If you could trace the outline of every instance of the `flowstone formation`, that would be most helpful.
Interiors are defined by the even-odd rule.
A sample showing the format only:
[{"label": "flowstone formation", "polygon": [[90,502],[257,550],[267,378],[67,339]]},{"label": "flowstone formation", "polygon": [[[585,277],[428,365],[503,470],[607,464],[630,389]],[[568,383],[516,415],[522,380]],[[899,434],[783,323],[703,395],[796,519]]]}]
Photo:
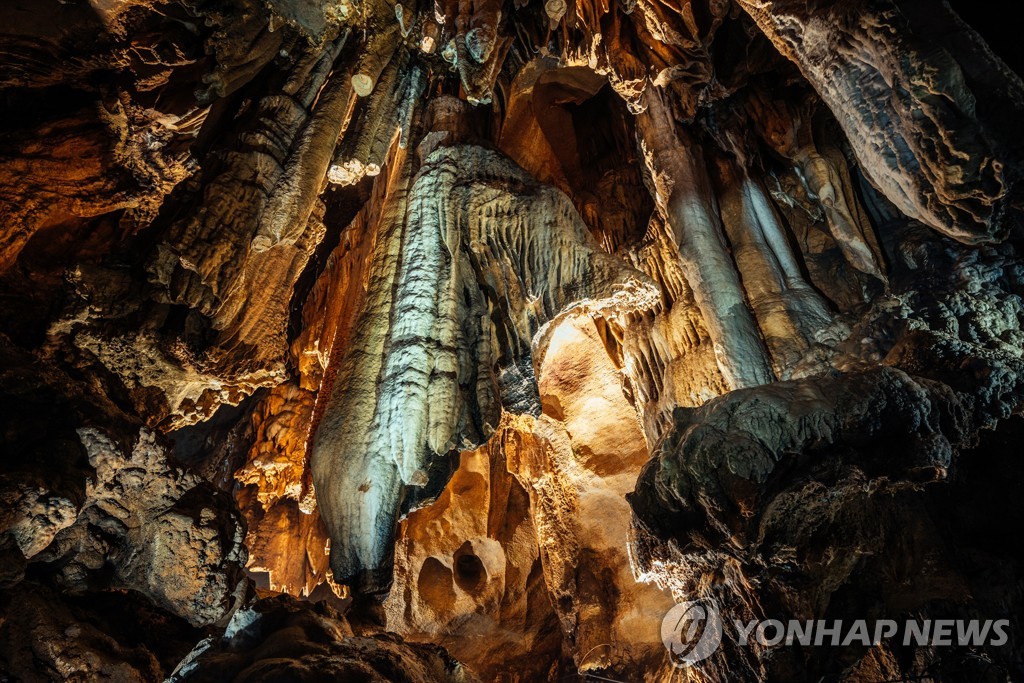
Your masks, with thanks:
[{"label": "flowstone formation", "polygon": [[[1014,540],[1024,532],[1019,445],[1024,429],[1023,84],[1003,44],[986,42],[945,0],[625,0],[615,3],[557,0],[118,0],[13,0],[0,7],[0,640],[0,678],[13,680],[530,682],[539,681],[1013,680],[1024,677],[1024,570]],[[827,646],[739,639],[732,621],[1004,620],[1006,642],[917,642],[894,636]],[[684,602],[714,607],[726,622],[721,645],[689,665],[665,644],[664,615]]]}]

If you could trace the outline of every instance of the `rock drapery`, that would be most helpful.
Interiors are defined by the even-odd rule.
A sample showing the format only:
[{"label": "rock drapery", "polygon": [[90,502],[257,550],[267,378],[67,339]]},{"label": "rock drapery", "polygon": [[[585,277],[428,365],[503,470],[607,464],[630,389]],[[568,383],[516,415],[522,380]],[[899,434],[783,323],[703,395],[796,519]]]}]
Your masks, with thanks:
[{"label": "rock drapery", "polygon": [[[0,677],[21,680],[190,680],[557,681],[575,677],[614,680],[1005,680],[1021,677],[1020,598],[1024,569],[1006,537],[1021,532],[1019,443],[1024,367],[1021,80],[947,3],[921,0],[684,0],[680,3],[446,0],[429,3],[353,0],[12,2],[0,8],[0,502]],[[677,668],[661,640],[661,618],[677,602],[714,603],[727,617],[748,619],[1008,619],[1009,645],[941,648],[886,639],[867,647],[745,647],[732,638],[698,667]]]},{"label": "rock drapery", "polygon": [[[838,3],[815,6],[801,0],[788,1],[740,0],[740,4],[783,54],[794,61],[836,116],[868,176],[903,213],[959,240],[970,243],[991,241],[1019,222],[1019,200],[1014,189],[1017,172],[976,115],[977,102],[964,69],[942,45],[919,39],[901,8],[916,2],[864,3],[841,7]],[[1007,73],[1008,86],[1014,90],[1018,107],[1023,101],[1020,78]],[[859,93],[879,91],[880,97],[862,97]]]},{"label": "rock drapery", "polygon": [[[439,100],[431,118],[457,130],[432,130],[424,136],[421,164],[405,197],[406,208],[378,253],[396,264],[374,262],[382,278],[369,284],[364,315],[378,320],[376,324],[357,323],[358,328],[374,331],[374,339],[364,347],[357,339],[341,366],[314,440],[312,459],[314,480],[323,502],[325,518],[334,538],[332,565],[338,578],[380,569],[385,562],[404,486],[427,486],[433,459],[481,443],[494,431],[502,402],[515,411],[532,412],[530,380],[521,370],[531,362],[529,340],[554,314],[580,299],[645,298],[628,290],[641,288],[642,274],[600,252],[567,198],[538,184],[503,157],[469,144],[444,144],[458,141],[460,102]],[[447,137],[436,149],[430,149],[438,133]]]}]

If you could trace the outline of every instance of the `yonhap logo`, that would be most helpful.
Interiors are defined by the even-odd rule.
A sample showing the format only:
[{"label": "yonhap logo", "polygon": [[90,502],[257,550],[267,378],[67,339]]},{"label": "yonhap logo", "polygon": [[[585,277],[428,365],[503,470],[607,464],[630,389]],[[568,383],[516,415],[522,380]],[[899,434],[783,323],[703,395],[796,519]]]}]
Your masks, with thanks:
[{"label": "yonhap logo", "polygon": [[[730,642],[739,647],[749,647],[755,644],[763,648],[790,646],[871,646],[890,639],[905,646],[1004,646],[1009,642],[1010,620],[908,619],[901,624],[893,619],[865,620],[795,620],[766,619],[745,621],[734,618],[731,622],[736,633],[729,632]],[[690,666],[709,658],[720,646],[723,638],[724,622],[717,608],[700,601],[688,601],[676,605],[665,614],[661,624],[661,637],[674,665],[681,667]]]},{"label": "yonhap logo", "polygon": [[716,608],[694,600],[678,604],[668,611],[662,620],[661,629],[662,641],[676,666],[688,666],[705,659],[715,652],[721,643],[724,625]]}]

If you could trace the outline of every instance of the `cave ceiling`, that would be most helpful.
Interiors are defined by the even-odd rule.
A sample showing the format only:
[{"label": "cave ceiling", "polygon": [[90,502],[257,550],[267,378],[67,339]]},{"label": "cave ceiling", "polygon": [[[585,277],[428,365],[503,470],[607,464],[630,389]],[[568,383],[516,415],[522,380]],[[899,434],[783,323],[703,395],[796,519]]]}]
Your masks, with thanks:
[{"label": "cave ceiling", "polygon": [[[1024,414],[1024,90],[1016,41],[973,7],[928,0],[9,0],[0,6],[0,681],[501,681],[1024,681],[1024,564],[1021,560]],[[879,635],[828,644],[766,638],[764,625],[862,622]],[[885,626],[942,622],[958,629],[980,619],[989,635],[912,638]]]}]

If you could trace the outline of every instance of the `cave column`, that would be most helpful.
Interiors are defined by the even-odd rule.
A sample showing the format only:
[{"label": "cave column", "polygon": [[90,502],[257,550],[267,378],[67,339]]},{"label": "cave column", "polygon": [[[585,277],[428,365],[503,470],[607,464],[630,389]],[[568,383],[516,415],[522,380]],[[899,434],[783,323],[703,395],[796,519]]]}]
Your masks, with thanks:
[{"label": "cave column", "polygon": [[657,88],[649,88],[647,94],[648,108],[637,116],[637,129],[643,155],[650,174],[658,211],[669,227],[678,246],[683,269],[708,328],[722,374],[733,389],[770,383],[774,378],[768,354],[761,340],[754,317],[747,306],[742,285],[726,244],[716,200],[712,190],[700,147],[685,129],[677,124]]},{"label": "cave column", "polygon": [[747,158],[738,142],[729,137],[733,154],[718,153],[714,159],[722,219],[744,287],[766,343],[775,361],[780,376],[784,378],[803,358],[822,332],[833,320],[825,300],[804,280],[800,266],[786,235],[785,230],[761,182],[750,175]]}]

